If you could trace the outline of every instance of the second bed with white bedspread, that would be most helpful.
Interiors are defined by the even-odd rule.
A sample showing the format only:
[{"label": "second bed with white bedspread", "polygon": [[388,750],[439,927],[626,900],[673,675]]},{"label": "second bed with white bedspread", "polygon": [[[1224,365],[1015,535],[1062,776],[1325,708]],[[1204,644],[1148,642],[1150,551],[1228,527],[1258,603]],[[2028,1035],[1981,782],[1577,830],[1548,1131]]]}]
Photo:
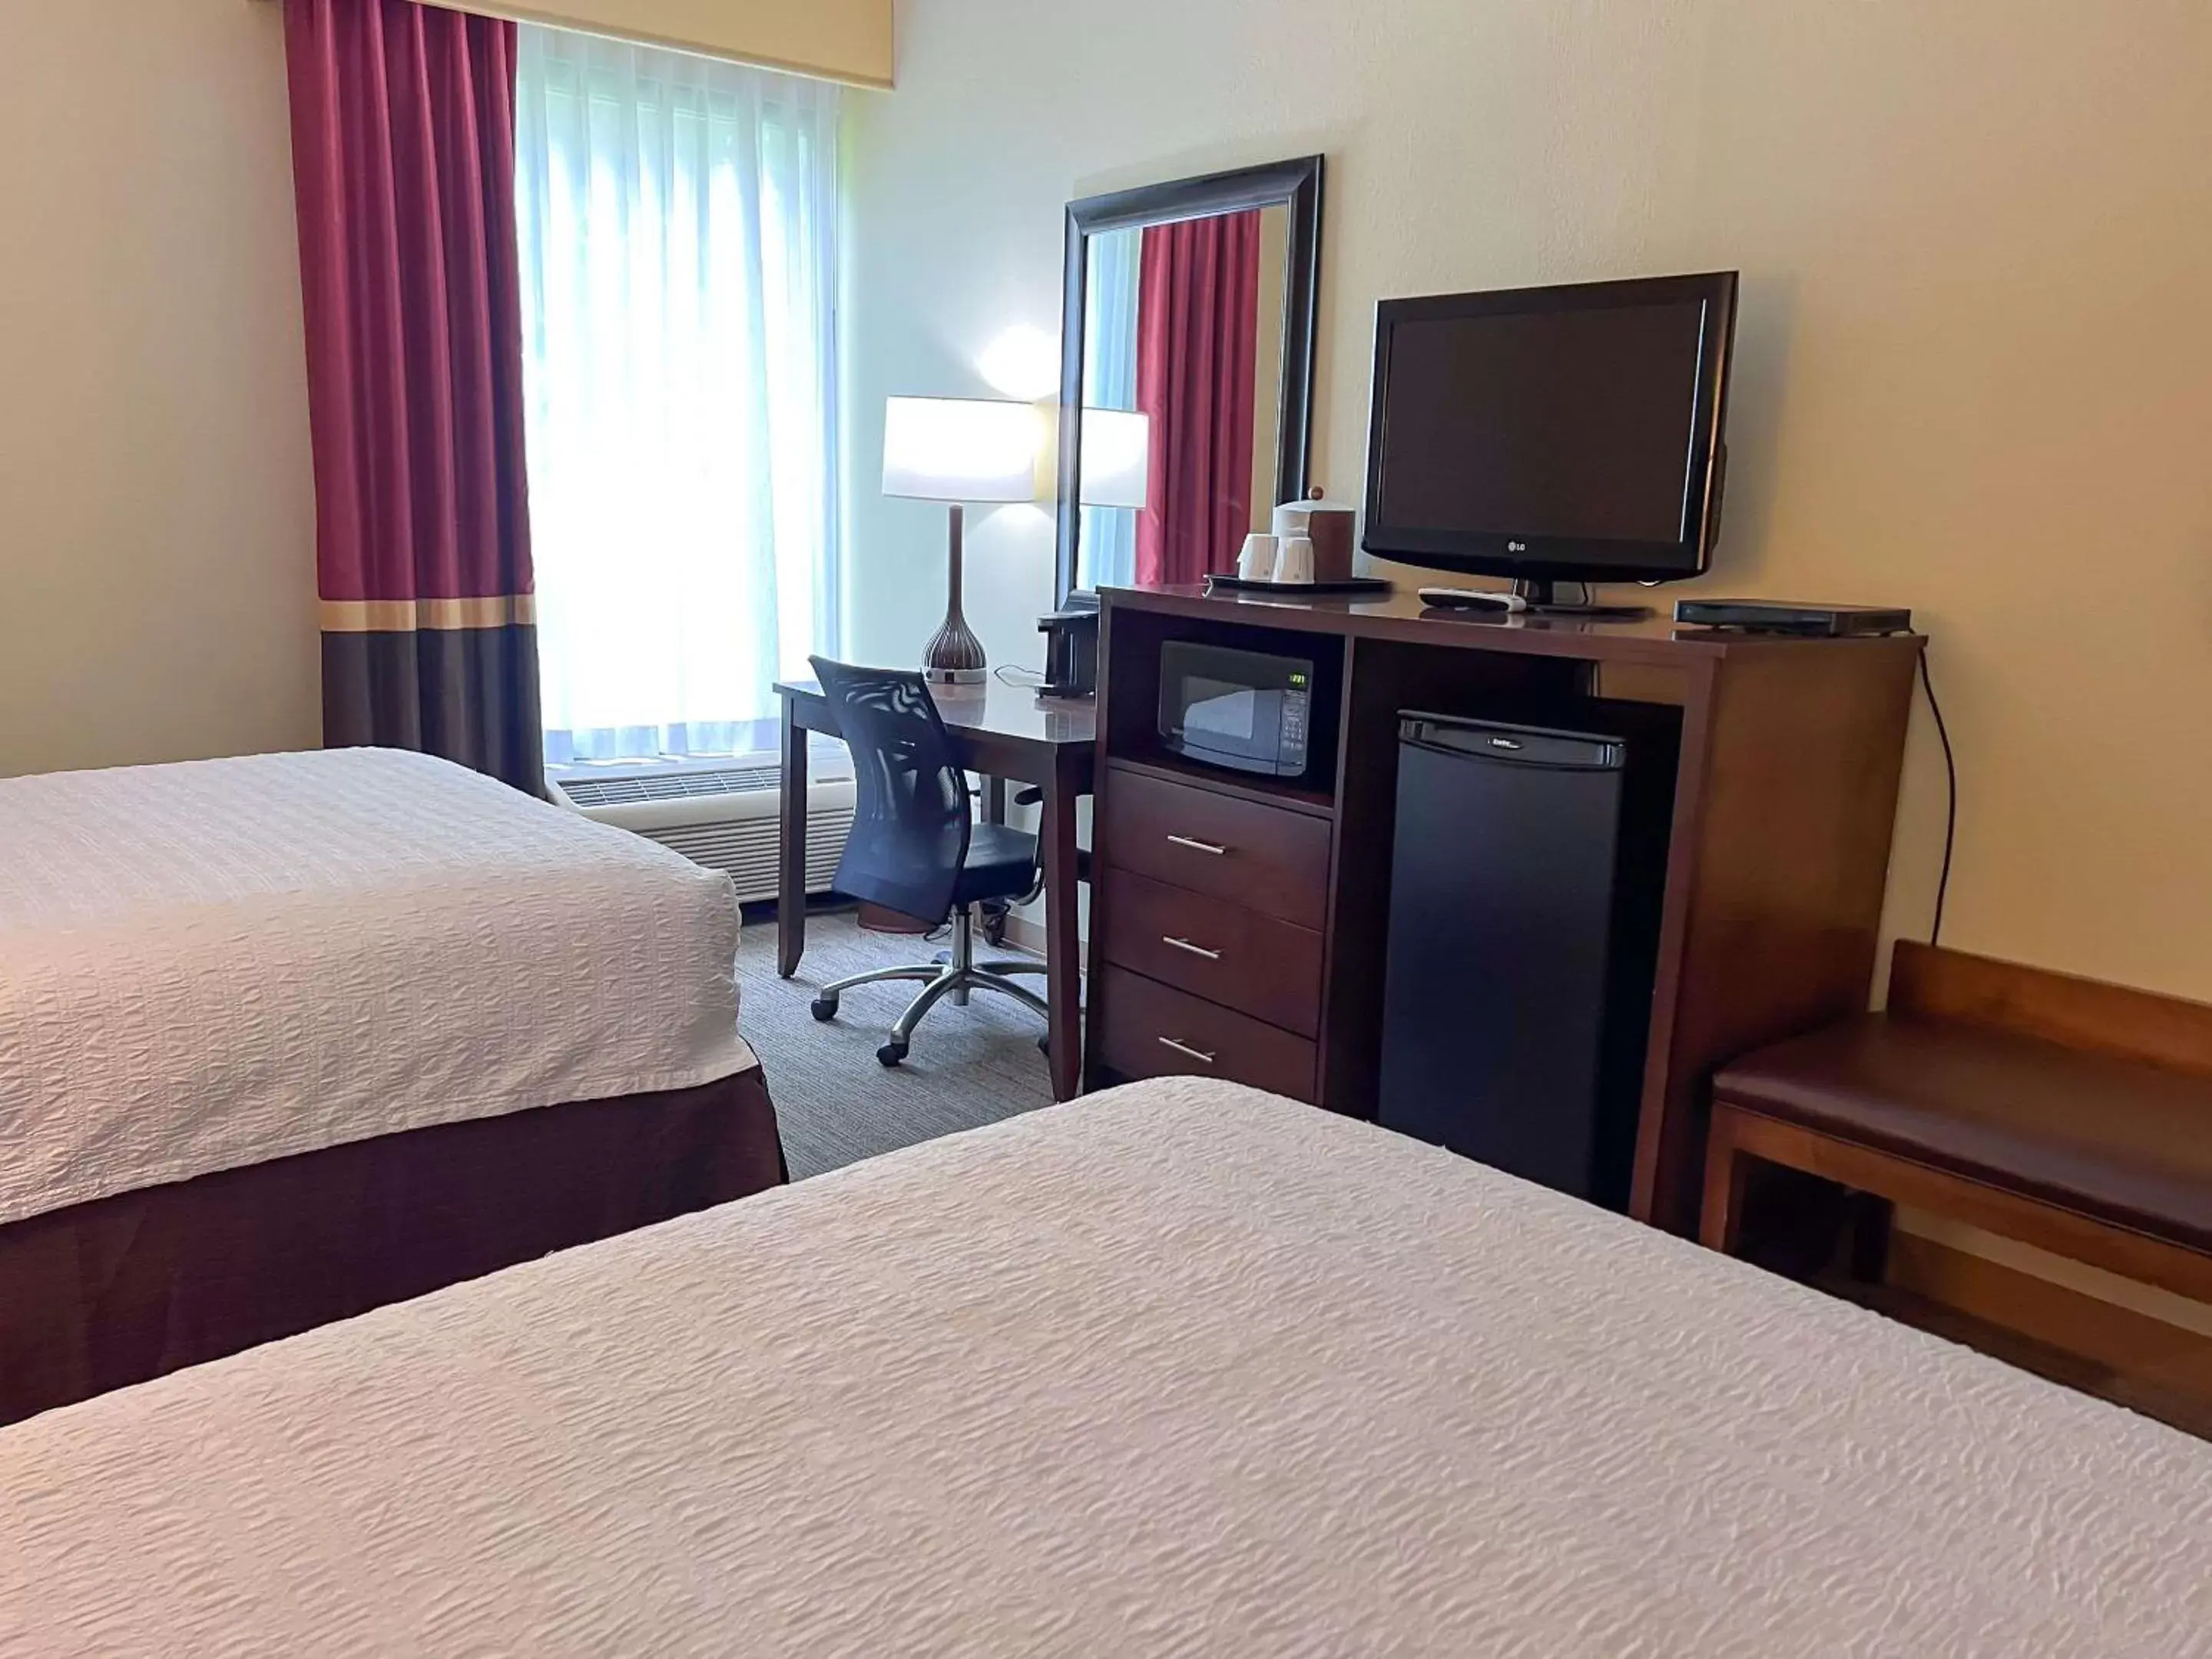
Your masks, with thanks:
[{"label": "second bed with white bedspread", "polygon": [[569,1102],[693,1087],[734,1074],[753,1062],[736,1029],[737,909],[727,878],[620,830],[592,823],[447,762],[386,750],[337,750],[0,780],[0,1224],[134,1189],[404,1130]]}]

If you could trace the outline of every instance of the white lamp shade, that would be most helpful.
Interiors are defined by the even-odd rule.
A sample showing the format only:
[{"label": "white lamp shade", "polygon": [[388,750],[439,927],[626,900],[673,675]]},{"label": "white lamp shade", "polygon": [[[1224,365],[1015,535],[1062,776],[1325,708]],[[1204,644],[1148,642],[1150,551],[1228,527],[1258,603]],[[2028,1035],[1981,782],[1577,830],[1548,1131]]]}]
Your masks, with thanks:
[{"label": "white lamp shade", "polygon": [[991,400],[893,397],[886,400],[883,490],[886,495],[954,502],[1000,503],[1036,500],[1035,465],[1045,434],[1036,410],[1029,404]]},{"label": "white lamp shade", "polygon": [[1079,501],[1085,506],[1142,509],[1146,506],[1148,483],[1150,421],[1146,413],[1087,407],[1082,410]]}]

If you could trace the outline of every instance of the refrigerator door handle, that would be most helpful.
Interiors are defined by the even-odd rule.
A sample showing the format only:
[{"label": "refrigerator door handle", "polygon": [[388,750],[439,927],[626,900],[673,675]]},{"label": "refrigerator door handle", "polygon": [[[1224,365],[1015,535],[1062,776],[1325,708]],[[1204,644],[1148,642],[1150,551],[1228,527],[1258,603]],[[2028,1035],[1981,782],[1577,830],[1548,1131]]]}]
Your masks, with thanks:
[{"label": "refrigerator door handle", "polygon": [[1522,752],[1504,752],[1455,747],[1417,738],[1402,739],[1402,746],[1462,761],[1475,761],[1529,770],[1577,773],[1607,773],[1621,769],[1618,761],[1577,762],[1533,758]]}]

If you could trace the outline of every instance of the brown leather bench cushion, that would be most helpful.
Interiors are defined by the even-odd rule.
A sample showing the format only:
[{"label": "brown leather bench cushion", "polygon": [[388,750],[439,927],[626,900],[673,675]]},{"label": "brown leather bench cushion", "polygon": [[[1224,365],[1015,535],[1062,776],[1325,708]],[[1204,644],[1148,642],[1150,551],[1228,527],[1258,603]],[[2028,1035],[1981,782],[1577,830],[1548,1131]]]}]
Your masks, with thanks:
[{"label": "brown leather bench cushion", "polygon": [[1731,1103],[2205,1251],[2212,1251],[2212,1080],[1968,1025],[1871,1014],[1758,1051],[1724,1068],[1715,1081],[1718,1097]]}]

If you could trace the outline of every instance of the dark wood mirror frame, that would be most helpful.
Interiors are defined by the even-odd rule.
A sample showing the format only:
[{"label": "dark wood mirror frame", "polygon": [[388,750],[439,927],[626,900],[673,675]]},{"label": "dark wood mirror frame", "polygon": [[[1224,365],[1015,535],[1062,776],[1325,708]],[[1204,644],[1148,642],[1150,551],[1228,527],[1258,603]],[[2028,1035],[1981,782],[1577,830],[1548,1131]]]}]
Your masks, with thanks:
[{"label": "dark wood mirror frame", "polygon": [[1075,588],[1079,556],[1083,338],[1088,272],[1087,239],[1094,234],[1282,205],[1289,208],[1288,253],[1277,456],[1278,500],[1304,496],[1308,477],[1321,238],[1323,157],[1314,155],[1096,196],[1071,203],[1066,209],[1058,461],[1056,603],[1063,609],[1096,607],[1096,592]]}]

